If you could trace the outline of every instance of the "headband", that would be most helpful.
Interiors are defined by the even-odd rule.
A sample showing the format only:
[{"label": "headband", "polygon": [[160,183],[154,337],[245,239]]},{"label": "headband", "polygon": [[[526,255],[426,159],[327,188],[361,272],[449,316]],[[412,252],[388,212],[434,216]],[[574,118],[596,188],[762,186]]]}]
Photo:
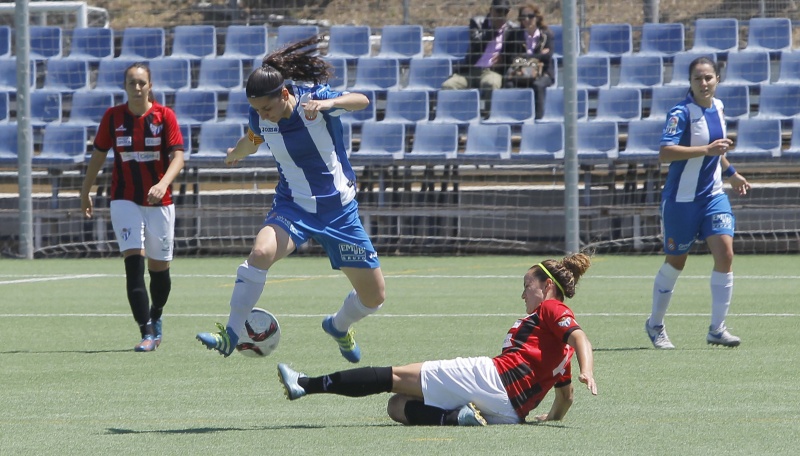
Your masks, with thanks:
[{"label": "headband", "polygon": [[545,273],[555,284],[561,292],[564,297],[566,297],[566,294],[562,286],[547,269],[542,263],[537,264]]},{"label": "headband", "polygon": [[273,89],[266,91],[259,91],[253,94],[249,94],[247,98],[258,98],[269,95],[278,91],[284,88],[284,84],[280,84],[279,86]]}]

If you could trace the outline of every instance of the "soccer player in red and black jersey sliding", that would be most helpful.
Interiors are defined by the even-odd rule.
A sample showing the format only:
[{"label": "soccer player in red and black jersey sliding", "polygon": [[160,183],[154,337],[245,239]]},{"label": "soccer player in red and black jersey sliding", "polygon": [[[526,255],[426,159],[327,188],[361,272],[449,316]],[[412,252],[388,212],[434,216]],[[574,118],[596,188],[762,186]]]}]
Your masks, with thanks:
[{"label": "soccer player in red and black jersey sliding", "polygon": [[[142,339],[135,347],[135,351],[154,351],[162,340],[162,313],[171,289],[169,268],[173,255],[175,213],[170,186],[183,167],[183,139],[174,111],[155,102],[152,96],[152,85],[149,68],[141,63],[135,63],[125,70],[126,103],[109,108],[105,113],[98,128],[94,143],[95,149],[89,162],[81,192],[81,211],[90,219],[94,213],[90,191],[110,149],[114,151],[110,192],[110,216],[118,244],[124,258],[128,300],[134,317],[139,326]],[[150,276],[149,296],[144,277],[145,256]]]},{"label": "soccer player in red and black jersey sliding", "polygon": [[530,411],[538,406],[550,389],[555,388],[555,398],[549,413],[535,416],[536,421],[562,420],[573,402],[571,359],[575,353],[579,366],[578,380],[594,395],[598,394],[593,374],[593,357],[591,343],[576,321],[573,313],[563,300],[574,296],[576,283],[590,265],[590,256],[579,252],[560,260],[546,260],[530,268],[525,275],[522,297],[526,306],[526,316],[517,320],[507,334],[500,355],[493,358],[483,356],[424,362],[398,367],[370,367],[348,370],[313,378],[293,370],[283,363],[278,365],[279,377],[290,401],[307,395],[325,393],[354,397],[390,392],[396,394],[389,399],[388,414],[394,421],[409,425],[474,425],[523,423]]}]

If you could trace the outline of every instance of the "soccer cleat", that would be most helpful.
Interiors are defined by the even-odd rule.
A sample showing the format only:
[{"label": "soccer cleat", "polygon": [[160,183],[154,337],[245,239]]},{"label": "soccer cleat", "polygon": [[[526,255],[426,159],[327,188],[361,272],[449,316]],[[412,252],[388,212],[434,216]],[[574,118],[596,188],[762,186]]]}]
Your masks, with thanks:
[{"label": "soccer cleat", "polygon": [[158,346],[155,341],[153,334],[148,334],[134,347],[134,351],[139,352],[147,352],[154,351]]},{"label": "soccer cleat", "polygon": [[669,339],[665,329],[664,325],[653,327],[649,326],[649,319],[645,321],[645,328],[648,335],[655,348],[660,349],[673,349],[675,348]]},{"label": "soccer cleat", "polygon": [[205,345],[209,350],[214,349],[218,351],[223,357],[228,357],[234,350],[238,342],[238,337],[234,331],[230,327],[226,328],[221,323],[215,323],[220,331],[217,333],[200,333],[195,338]]},{"label": "soccer cleat", "polygon": [[486,426],[487,422],[485,418],[483,418],[480,412],[473,403],[469,403],[459,409],[457,418],[459,426]]},{"label": "soccer cleat", "polygon": [[727,347],[735,347],[739,346],[741,341],[739,337],[735,336],[730,333],[724,324],[715,331],[713,331],[710,327],[707,336],[707,343],[713,345],[721,345]]},{"label": "soccer cleat", "polygon": [[296,400],[306,395],[306,391],[298,384],[298,379],[307,377],[305,374],[295,371],[285,364],[279,363],[277,367],[278,369],[278,377],[283,386],[285,395],[288,400]]},{"label": "soccer cleat", "polygon": [[337,331],[333,325],[333,316],[327,316],[322,323],[322,327],[325,332],[335,339],[339,346],[339,350],[343,357],[352,363],[358,363],[361,358],[361,351],[354,339],[355,332],[351,329],[344,333]]},{"label": "soccer cleat", "polygon": [[162,321],[163,320],[159,319],[156,321],[151,323],[152,325],[153,330],[154,334],[154,340],[156,348],[159,346],[162,340]]}]

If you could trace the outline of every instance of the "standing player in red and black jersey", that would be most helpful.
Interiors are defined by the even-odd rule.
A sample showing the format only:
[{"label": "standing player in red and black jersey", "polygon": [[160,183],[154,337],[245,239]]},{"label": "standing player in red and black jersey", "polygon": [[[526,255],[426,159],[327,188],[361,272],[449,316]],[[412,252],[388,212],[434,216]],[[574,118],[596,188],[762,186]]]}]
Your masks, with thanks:
[{"label": "standing player in red and black jersey", "polygon": [[[126,103],[109,108],[105,113],[98,128],[94,143],[95,150],[88,165],[81,192],[81,208],[86,217],[93,217],[93,204],[90,195],[91,188],[106,159],[109,150],[114,150],[114,157],[110,193],[110,216],[118,244],[124,258],[128,300],[134,317],[139,326],[142,339],[135,347],[135,351],[154,351],[162,340],[162,313],[171,289],[170,265],[173,255],[175,213],[170,186],[184,166],[183,140],[175,114],[171,109],[154,102],[150,69],[144,63],[135,63],[125,70]],[[149,297],[144,277],[146,255],[150,278]]]},{"label": "standing player in red and black jersey", "polygon": [[389,399],[388,414],[394,421],[409,425],[474,425],[523,423],[531,410],[537,407],[551,388],[555,388],[555,398],[549,413],[536,416],[535,421],[562,420],[573,402],[571,358],[576,354],[580,370],[578,378],[594,396],[598,393],[593,374],[593,357],[591,343],[576,321],[573,312],[561,301],[574,296],[576,283],[590,265],[590,256],[578,252],[560,260],[546,260],[530,268],[525,275],[522,298],[525,302],[527,315],[514,323],[504,341],[501,354],[493,358],[485,357],[460,358],[412,364],[399,367],[368,367],[348,370],[313,378],[293,370],[283,363],[278,365],[279,377],[290,401],[311,394],[327,393],[355,397],[391,392],[396,394]]}]

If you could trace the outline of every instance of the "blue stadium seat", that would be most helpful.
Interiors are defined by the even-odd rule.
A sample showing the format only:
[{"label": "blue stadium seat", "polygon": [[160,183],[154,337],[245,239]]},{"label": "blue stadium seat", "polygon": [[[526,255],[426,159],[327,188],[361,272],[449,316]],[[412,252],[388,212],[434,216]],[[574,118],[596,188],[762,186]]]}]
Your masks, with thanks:
[{"label": "blue stadium seat", "polygon": [[[536,120],[537,123],[563,122],[565,114],[564,109],[564,88],[552,87],[547,89],[547,95],[545,101],[545,110],[542,118]],[[577,101],[577,120],[588,120],[588,94],[586,89],[576,89]]]},{"label": "blue stadium seat", "polygon": [[99,123],[107,109],[112,108],[115,104],[115,98],[113,93],[96,89],[92,90],[75,92],[72,97],[71,106],[69,113],[69,117],[66,123],[72,125],[77,125],[87,127],[96,127]]},{"label": "blue stadium seat", "polygon": [[749,52],[745,52],[729,53],[724,77],[722,81],[724,85],[736,85],[757,86],[761,84],[770,82],[770,60],[769,53],[765,51],[753,51]]},{"label": "blue stadium seat", "polygon": [[[12,57],[5,59],[0,59],[0,91],[12,92],[16,93],[18,89],[17,86],[17,78],[16,57]],[[34,61],[30,61],[29,71],[30,79],[30,85],[31,89],[35,88],[35,81],[36,73]]]},{"label": "blue stadium seat", "polygon": [[439,26],[434,28],[433,44],[430,58],[445,58],[449,60],[453,63],[460,63],[464,62],[469,49],[470,37],[469,27],[465,25],[459,26]]},{"label": "blue stadium seat", "polygon": [[43,88],[47,90],[52,90],[59,91],[63,93],[70,93],[79,90],[84,90],[89,89],[90,75],[90,67],[88,61],[67,59],[50,59],[46,61],[46,73]]},{"label": "blue stadium seat", "polygon": [[30,26],[29,31],[30,41],[29,58],[33,60],[46,60],[52,58],[60,58],[62,55],[62,29],[58,26]]},{"label": "blue stadium seat", "polygon": [[777,57],[782,51],[790,51],[792,48],[792,23],[790,19],[785,17],[762,18],[754,17],[749,20],[748,29],[748,35],[747,44],[742,51],[767,51],[773,56]]},{"label": "blue stadium seat", "polygon": [[700,57],[707,57],[716,62],[716,55],[713,53],[707,53],[683,52],[675,55],[673,59],[672,68],[671,80],[664,85],[672,85],[683,86],[688,89],[690,82],[689,67],[690,69],[691,62]]},{"label": "blue stadium seat", "polygon": [[594,164],[607,163],[618,158],[618,127],[617,122],[612,122],[597,121],[593,122],[582,122],[577,125],[577,156],[580,164]]},{"label": "blue stadium seat", "polygon": [[[781,158],[790,161],[794,164],[800,163],[800,122],[796,118],[793,122],[789,147],[781,152]],[[0,141],[2,141],[2,135],[0,135]],[[4,128],[1,125],[0,128]]]},{"label": "blue stadium seat", "polygon": [[[554,37],[553,42],[553,47],[552,49],[554,58],[559,59],[563,57],[563,25],[549,25],[549,29],[553,32]],[[580,53],[581,45],[581,39],[580,34],[579,27],[575,26],[575,34],[576,48]]]},{"label": "blue stadium seat", "polygon": [[123,29],[122,43],[119,58],[125,59],[148,60],[163,57],[165,54],[165,32],[163,28],[159,27],[132,27]]},{"label": "blue stadium seat", "polygon": [[249,121],[249,111],[250,105],[244,89],[231,91],[228,96],[224,122],[229,123],[236,123],[247,124]]},{"label": "blue stadium seat", "polygon": [[563,123],[549,122],[551,123],[524,124],[522,128],[519,153],[511,156],[512,160],[521,160],[526,162],[541,163],[555,163],[564,159],[564,130]]},{"label": "blue stadium seat", "polygon": [[191,163],[194,166],[209,167],[225,167],[224,162],[228,148],[234,147],[244,134],[244,125],[235,123],[203,123],[200,127],[198,139],[198,147],[191,155]]},{"label": "blue stadium seat", "polygon": [[694,39],[692,48],[688,51],[695,53],[713,53],[722,57],[730,52],[736,52],[738,48],[739,28],[737,19],[733,18],[704,18],[695,20],[694,29]]},{"label": "blue stadium seat", "polygon": [[670,86],[654,87],[651,92],[649,113],[646,120],[658,120],[663,123],[666,122],[666,116],[670,109],[687,97],[689,86],[676,86]]},{"label": "blue stadium seat", "polygon": [[62,119],[62,97],[61,93],[57,91],[42,90],[30,91],[31,124],[35,127],[42,127],[48,124],[55,123],[61,123]]},{"label": "blue stadium seat", "polygon": [[241,60],[252,60],[258,58],[259,60],[267,54],[268,48],[268,28],[265,26],[232,25],[227,27],[225,34],[224,49],[221,57],[230,58],[237,58]]},{"label": "blue stadium seat", "polygon": [[375,91],[369,90],[351,90],[365,95],[369,100],[369,104],[365,109],[356,111],[349,111],[340,115],[340,118],[343,123],[347,123],[359,126],[365,122],[376,120],[376,95]]},{"label": "blue stadium seat", "polygon": [[685,32],[683,23],[678,22],[672,23],[655,23],[647,22],[642,25],[642,30],[640,48],[638,55],[654,55],[669,59],[675,54],[684,51]]},{"label": "blue stadium seat", "polygon": [[391,123],[372,121],[366,121],[361,126],[361,138],[359,150],[352,153],[350,158],[354,160],[354,164],[386,164],[394,161],[403,159],[405,154],[405,125],[398,123]]},{"label": "blue stadium seat", "polygon": [[192,136],[191,127],[187,125],[179,124],[179,128],[183,139],[184,155],[184,159],[185,161],[190,159],[190,156],[193,150],[192,140]]},{"label": "blue stadium seat", "polygon": [[355,91],[372,90],[379,93],[384,93],[389,90],[398,89],[400,80],[400,65],[398,59],[367,57],[358,59],[354,84],[350,89]]},{"label": "blue stadium seat", "polygon": [[352,128],[352,124],[348,123],[342,123],[342,137],[346,152],[347,157],[350,157],[352,150],[352,135],[353,137]]},{"label": "blue stadium seat", "polygon": [[478,164],[509,160],[511,155],[511,127],[507,124],[488,124],[474,123],[469,125],[467,132],[467,138],[464,152],[460,157],[464,162]]},{"label": "blue stadium seat", "polygon": [[85,127],[65,124],[49,124],[44,128],[42,151],[32,157],[32,166],[36,168],[61,169],[72,168],[84,163],[86,157],[88,136]]},{"label": "blue stadium seat", "polygon": [[396,59],[404,64],[408,64],[411,58],[423,58],[423,52],[422,41],[423,31],[421,25],[385,25],[381,31],[381,41],[379,51],[376,57],[390,59]]},{"label": "blue stadium seat", "polygon": [[69,54],[64,58],[69,59],[76,59],[94,62],[104,59],[114,58],[114,32],[112,28],[96,27],[82,27],[73,29]]},{"label": "blue stadium seat", "polygon": [[10,98],[8,92],[0,92],[0,123],[6,123],[9,121],[10,111]]},{"label": "blue stadium seat", "polygon": [[663,76],[664,70],[662,57],[655,55],[637,55],[626,55],[621,57],[619,80],[615,87],[637,88],[640,89],[663,85]]},{"label": "blue stadium seat", "polygon": [[213,122],[217,121],[218,105],[218,99],[216,91],[206,91],[194,89],[192,90],[176,92],[173,109],[180,123],[192,126],[200,125],[206,122]]},{"label": "blue stadium seat", "polygon": [[428,92],[424,90],[406,90],[402,91],[391,91],[387,93],[383,122],[398,123],[406,125],[407,129],[412,128],[418,122],[428,120],[430,109],[430,101]]},{"label": "blue stadium seat", "polygon": [[759,99],[759,105],[755,118],[778,119],[786,121],[800,118],[800,85],[784,85],[762,84],[760,88]]},{"label": "blue stadium seat", "polygon": [[465,90],[442,90],[437,93],[435,116],[430,122],[435,123],[450,123],[463,126],[480,121],[480,91],[477,89],[467,89]]},{"label": "blue stadium seat", "polygon": [[[0,166],[5,167],[18,167],[18,139],[17,141],[19,125],[15,122],[9,123],[0,123]],[[32,138],[32,130],[28,135]]]},{"label": "blue stadium seat", "polygon": [[197,89],[202,90],[212,90],[221,93],[242,89],[243,85],[243,65],[242,60],[222,57],[211,59],[203,59],[200,63]]},{"label": "blue stadium seat", "polygon": [[781,84],[800,85],[800,52],[785,51],[780,54],[779,74],[777,80],[772,84]]},{"label": "blue stadium seat", "polygon": [[733,163],[737,163],[741,161],[758,161],[767,160],[780,157],[782,141],[781,134],[781,121],[778,119],[763,119],[751,118],[749,119],[743,119],[738,122],[736,130],[737,135],[734,149],[729,151],[727,155]]},{"label": "blue stadium seat", "polygon": [[192,88],[191,63],[189,59],[174,57],[157,59],[150,60],[148,65],[151,72],[151,78],[153,89],[165,93],[172,93],[183,90],[188,90]]},{"label": "blue stadium seat", "polygon": [[589,46],[586,55],[591,56],[603,56],[611,58],[616,64],[621,56],[631,54],[633,48],[632,43],[632,28],[630,24],[626,23],[609,23],[607,24],[594,24],[590,26],[589,35]]},{"label": "blue stadium seat", "polygon": [[279,25],[275,44],[275,48],[277,49],[282,47],[305,39],[310,37],[319,35],[319,27],[315,25]]},{"label": "blue stadium seat", "polygon": [[655,164],[659,162],[659,154],[661,137],[665,126],[665,122],[661,120],[635,120],[628,123],[627,128],[627,139],[625,149],[619,152],[619,160],[630,163]]},{"label": "blue stadium seat", "polygon": [[417,90],[438,91],[441,87],[442,83],[449,78],[452,73],[452,61],[447,58],[425,57],[427,58],[415,58],[410,60],[408,72],[408,82],[404,89],[413,90]]},{"label": "blue stadium seat", "polygon": [[137,60],[123,59],[116,58],[114,59],[105,59],[100,61],[97,74],[95,89],[110,91],[115,93],[115,95],[119,95],[125,92],[125,70]]},{"label": "blue stadium seat", "polygon": [[414,135],[412,150],[404,157],[407,159],[436,162],[456,159],[458,152],[459,129],[457,124],[438,124],[427,122],[420,122],[416,124]]},{"label": "blue stadium seat", "polygon": [[627,122],[640,119],[642,110],[642,99],[640,90],[635,88],[611,88],[598,90],[596,117],[590,121],[600,121]]},{"label": "blue stadium seat", "polygon": [[175,58],[189,59],[191,61],[195,61],[207,58],[212,58],[216,56],[217,48],[216,31],[216,27],[212,25],[179,25],[174,27],[173,34],[172,49],[170,57]]},{"label": "blue stadium seat", "polygon": [[370,38],[371,34],[371,30],[369,26],[365,25],[335,25],[330,27],[328,47],[326,59],[345,59],[350,62],[354,62],[357,58],[370,56],[371,50]]},{"label": "blue stadium seat", "polygon": [[332,71],[332,75],[327,82],[334,91],[342,91],[346,89],[349,83],[348,76],[348,64],[346,58],[330,57],[326,56],[324,59],[331,67]]},{"label": "blue stadium seat", "polygon": [[610,86],[610,69],[611,65],[609,57],[605,56],[599,56],[581,55],[577,57],[577,87],[590,90],[596,89],[607,88]]},{"label": "blue stadium seat", "polygon": [[11,28],[7,26],[0,26],[0,58],[4,59],[11,57]]},{"label": "blue stadium seat", "polygon": [[529,88],[502,88],[491,91],[491,103],[490,112],[488,118],[482,121],[486,124],[521,124],[527,122],[532,122],[535,116],[535,98],[533,90]]},{"label": "blue stadium seat", "polygon": [[725,118],[729,122],[735,122],[743,118],[749,118],[750,114],[750,103],[749,90],[747,86],[727,85],[721,84],[716,87],[715,97],[723,101]]}]

